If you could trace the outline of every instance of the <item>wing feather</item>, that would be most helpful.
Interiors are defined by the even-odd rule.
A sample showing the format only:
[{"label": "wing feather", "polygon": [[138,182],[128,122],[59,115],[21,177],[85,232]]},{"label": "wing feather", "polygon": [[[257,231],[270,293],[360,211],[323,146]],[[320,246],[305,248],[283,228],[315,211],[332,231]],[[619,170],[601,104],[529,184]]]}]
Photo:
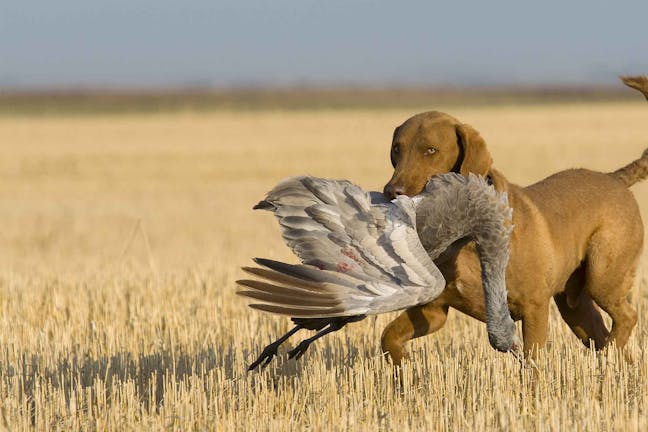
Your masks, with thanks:
[{"label": "wing feather", "polygon": [[[266,268],[245,268],[246,271],[265,281],[256,283],[246,280],[238,281],[245,288],[239,294],[264,302],[265,310],[288,314],[294,317],[328,317],[378,313],[405,308],[435,298],[444,289],[444,279],[417,239],[415,213],[412,200],[401,199],[396,203],[383,202],[350,182],[306,177],[296,177],[280,182],[256,208],[273,211],[282,229],[283,239],[304,264],[294,265],[256,258],[256,263]],[[311,303],[307,294],[315,289],[320,293]],[[333,310],[329,296],[333,296],[339,310]],[[255,303],[257,308],[262,308],[261,303]]]},{"label": "wing feather", "polygon": [[505,285],[493,281],[503,282],[509,254],[509,242],[512,228],[511,213],[505,194],[500,194],[483,179],[472,174],[466,177],[451,173],[434,177],[427,185],[424,193],[412,198],[400,197],[388,203],[378,194],[368,193],[348,181],[338,181],[308,177],[295,177],[282,181],[254,208],[273,211],[279,222],[285,242],[301,260],[303,264],[290,264],[258,258],[254,261],[261,267],[244,267],[244,271],[257,278],[236,281],[243,288],[236,293],[252,299],[251,307],[263,311],[291,316],[296,323],[309,322],[309,328],[320,328],[326,323],[320,321],[338,317],[355,317],[392,311],[430,302],[439,296],[445,287],[445,280],[433,261],[450,247],[464,244],[466,239],[474,239],[480,257],[489,332],[489,339],[499,328],[499,306],[504,305],[505,317],[512,323],[506,304],[507,296]]}]

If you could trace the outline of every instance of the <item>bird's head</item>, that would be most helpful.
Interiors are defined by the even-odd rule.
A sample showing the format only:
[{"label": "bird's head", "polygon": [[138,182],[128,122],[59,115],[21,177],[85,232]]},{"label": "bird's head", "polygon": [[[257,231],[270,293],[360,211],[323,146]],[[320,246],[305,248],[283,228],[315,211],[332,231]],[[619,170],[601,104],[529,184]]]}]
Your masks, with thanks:
[{"label": "bird's head", "polygon": [[504,319],[500,325],[488,327],[488,332],[490,345],[495,349],[501,352],[518,351],[520,347],[520,342],[518,338],[514,321],[509,316]]}]

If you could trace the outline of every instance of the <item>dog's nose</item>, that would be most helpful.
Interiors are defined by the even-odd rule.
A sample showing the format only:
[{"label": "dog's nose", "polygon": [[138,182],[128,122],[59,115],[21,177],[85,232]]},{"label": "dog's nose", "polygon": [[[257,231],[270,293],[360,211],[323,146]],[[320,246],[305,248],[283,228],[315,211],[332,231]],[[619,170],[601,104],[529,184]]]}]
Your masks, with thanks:
[{"label": "dog's nose", "polygon": [[394,185],[390,183],[388,183],[384,188],[383,192],[385,196],[389,198],[389,199],[393,199],[395,198],[399,195],[404,195],[405,193],[405,187],[402,185]]}]

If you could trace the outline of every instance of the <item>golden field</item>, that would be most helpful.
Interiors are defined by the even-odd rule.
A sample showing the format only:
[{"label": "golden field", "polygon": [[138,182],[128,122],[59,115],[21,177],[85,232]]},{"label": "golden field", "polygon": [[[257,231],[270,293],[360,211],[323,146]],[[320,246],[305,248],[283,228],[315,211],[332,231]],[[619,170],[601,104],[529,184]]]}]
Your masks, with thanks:
[{"label": "golden field", "polygon": [[[411,360],[404,365],[401,380],[394,379],[391,365],[380,356],[380,333],[392,315],[368,319],[318,341],[298,363],[282,356],[261,372],[247,373],[247,366],[268,342],[290,328],[290,320],[250,310],[235,292],[241,266],[255,256],[295,261],[281,240],[272,215],[250,209],[280,178],[298,174],[350,179],[369,189],[380,189],[392,174],[387,155],[393,128],[416,111],[391,109],[390,110],[230,111],[0,117],[0,427],[9,430],[463,430],[648,430],[648,261],[644,255],[632,297],[640,319],[627,347],[633,363],[618,362],[615,353],[596,354],[580,345],[553,308],[549,344],[535,368],[490,348],[484,325],[454,311],[442,331],[409,344]],[[496,166],[514,182],[526,185],[558,170],[575,166],[610,171],[636,159],[648,145],[648,103],[631,102],[480,107],[457,106],[445,110],[478,128],[489,144]],[[648,182],[632,188],[648,220]]]}]

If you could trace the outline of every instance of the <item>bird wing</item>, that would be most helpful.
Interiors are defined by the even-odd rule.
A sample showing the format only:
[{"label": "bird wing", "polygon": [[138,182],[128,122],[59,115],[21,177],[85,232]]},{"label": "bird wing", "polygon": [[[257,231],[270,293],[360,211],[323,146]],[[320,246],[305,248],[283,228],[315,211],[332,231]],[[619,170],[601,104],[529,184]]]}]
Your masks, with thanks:
[{"label": "bird wing", "polygon": [[439,295],[445,286],[445,280],[422,246],[417,233],[414,201],[403,196],[391,202],[383,202],[350,182],[307,177],[292,177],[281,182],[254,208],[272,211],[278,219],[285,242],[302,261],[301,266],[260,259],[254,260],[264,268],[244,268],[245,271],[263,280],[240,280],[239,284],[246,288],[238,293],[262,302],[250,305],[255,308],[296,317],[329,317],[384,313],[431,301]]}]

